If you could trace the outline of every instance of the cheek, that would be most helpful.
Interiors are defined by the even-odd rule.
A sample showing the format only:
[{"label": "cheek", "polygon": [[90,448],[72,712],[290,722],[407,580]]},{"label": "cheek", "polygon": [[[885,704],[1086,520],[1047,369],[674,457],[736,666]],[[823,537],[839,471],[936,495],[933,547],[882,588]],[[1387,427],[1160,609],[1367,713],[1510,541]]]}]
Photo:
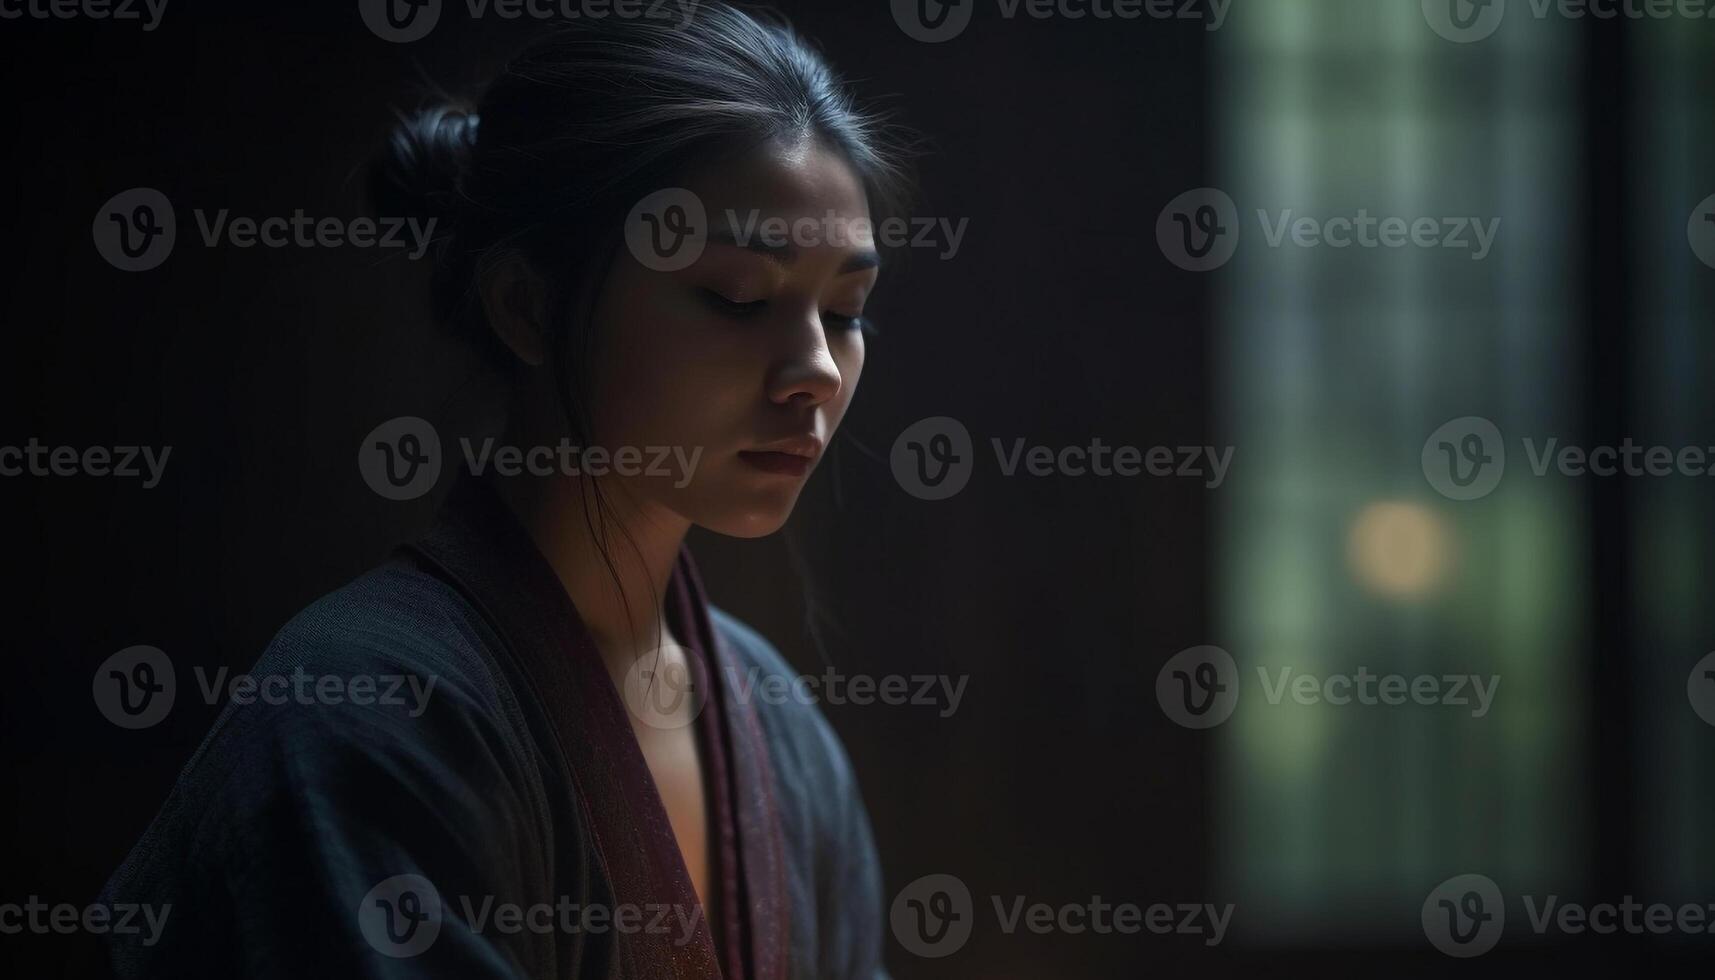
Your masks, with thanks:
[{"label": "cheek", "polygon": [[827,407],[831,427],[837,427],[854,396],[864,366],[866,354],[865,340],[861,331],[855,330],[846,335],[830,335],[830,349],[841,378],[841,388],[839,393]]},{"label": "cheek", "polygon": [[728,419],[747,392],[754,393],[755,381],[746,377],[742,355],[706,313],[679,299],[671,283],[618,282],[597,315],[602,338],[590,375],[595,396],[590,409],[595,421],[595,439],[605,445],[712,447],[721,419]]}]

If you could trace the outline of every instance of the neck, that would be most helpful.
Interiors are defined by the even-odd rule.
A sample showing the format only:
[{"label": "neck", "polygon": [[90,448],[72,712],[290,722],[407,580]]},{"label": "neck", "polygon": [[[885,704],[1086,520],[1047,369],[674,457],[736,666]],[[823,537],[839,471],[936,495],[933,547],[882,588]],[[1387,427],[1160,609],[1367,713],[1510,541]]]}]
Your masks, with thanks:
[{"label": "neck", "polygon": [[493,486],[515,515],[556,574],[611,671],[620,674],[639,657],[672,640],[665,617],[665,594],[690,524],[675,515],[647,512],[627,502],[621,489],[604,487],[608,512],[597,511],[590,477],[546,477],[490,478]]}]

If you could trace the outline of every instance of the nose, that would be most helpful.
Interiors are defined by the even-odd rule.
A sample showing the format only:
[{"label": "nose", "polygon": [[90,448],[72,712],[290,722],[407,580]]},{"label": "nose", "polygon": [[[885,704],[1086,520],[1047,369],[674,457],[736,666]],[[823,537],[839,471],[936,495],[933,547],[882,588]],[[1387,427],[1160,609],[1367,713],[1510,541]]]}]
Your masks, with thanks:
[{"label": "nose", "polygon": [[842,376],[827,340],[827,335],[818,315],[812,314],[797,323],[790,331],[791,339],[770,370],[767,382],[767,393],[770,400],[778,404],[786,405],[798,402],[812,406],[821,405],[838,395],[842,387]]}]

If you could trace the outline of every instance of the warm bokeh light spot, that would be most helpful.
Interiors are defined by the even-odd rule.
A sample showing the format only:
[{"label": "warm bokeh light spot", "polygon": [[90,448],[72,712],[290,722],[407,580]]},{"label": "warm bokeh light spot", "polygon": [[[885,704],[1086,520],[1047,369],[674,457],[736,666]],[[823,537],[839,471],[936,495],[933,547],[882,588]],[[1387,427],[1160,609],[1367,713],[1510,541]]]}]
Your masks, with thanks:
[{"label": "warm bokeh light spot", "polygon": [[1348,555],[1356,579],[1367,589],[1393,597],[1416,598],[1431,592],[1441,583],[1451,563],[1452,546],[1449,532],[1444,522],[1432,511],[1420,505],[1396,502],[1378,502],[1365,507],[1352,522],[1348,540]]}]

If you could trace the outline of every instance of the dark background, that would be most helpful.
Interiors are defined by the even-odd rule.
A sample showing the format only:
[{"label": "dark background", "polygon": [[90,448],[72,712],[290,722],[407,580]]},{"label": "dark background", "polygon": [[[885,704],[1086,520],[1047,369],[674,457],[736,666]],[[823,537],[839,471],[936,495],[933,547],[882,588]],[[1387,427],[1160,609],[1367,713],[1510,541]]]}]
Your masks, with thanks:
[{"label": "dark background", "polygon": [[[909,43],[881,1],[786,8],[866,96],[890,96],[903,121],[930,138],[917,214],[970,218],[962,250],[951,262],[920,254],[884,279],[863,383],[831,457],[792,520],[802,568],[782,537],[744,543],[700,534],[692,541],[714,600],[760,629],[802,671],[969,674],[964,703],[951,719],[928,707],[828,707],[865,787],[889,894],[925,873],[956,873],[975,893],[1050,902],[1238,900],[1210,892],[1216,838],[1210,741],[1172,725],[1154,705],[1155,667],[1173,652],[1218,638],[1209,613],[1211,498],[1195,481],[1004,479],[982,465],[956,502],[920,502],[898,488],[886,461],[895,434],[923,416],[956,415],[982,448],[991,436],[1052,444],[1213,445],[1208,282],[1162,262],[1152,229],[1163,202],[1208,180],[1208,37],[1197,24],[975,23],[956,45]],[[426,41],[388,45],[363,28],[353,3],[222,4],[174,0],[159,31],[83,21],[0,22],[10,203],[3,384],[20,402],[6,417],[5,443],[173,446],[165,482],[150,492],[117,480],[4,480],[9,621],[18,625],[0,692],[8,789],[0,901],[88,902],[146,825],[216,711],[187,697],[159,727],[129,733],[104,722],[88,695],[93,668],[118,648],[150,643],[179,664],[245,669],[279,626],[303,605],[369,567],[428,520],[435,498],[393,504],[368,491],[353,461],[361,435],[394,415],[457,415],[467,356],[427,326],[424,265],[350,249],[205,249],[189,213],[362,215],[362,165],[392,120],[431,84],[466,93],[530,35],[533,21],[468,23],[456,2]],[[1305,970],[1425,973],[1468,968],[1425,947],[1262,950],[1234,940],[1212,951],[1185,937],[1002,934],[985,923],[955,958],[923,962],[889,941],[895,975],[984,977],[1296,975]],[[90,246],[90,218],[109,196],[136,185],[162,189],[179,209],[180,245],[162,268],[136,275],[113,270]],[[102,952],[88,937],[0,936],[0,961],[34,962],[34,976],[100,976]],[[1600,950],[1499,950],[1474,965],[1481,973],[1633,954],[1613,943]],[[1593,214],[1620,221],[1603,203],[1626,165],[1619,143],[1593,140],[1588,179]],[[1590,794],[1623,787],[1624,746],[1602,748]],[[1590,113],[1622,116],[1613,87],[1591,82]],[[1592,304],[1624,305],[1623,281],[1590,282]],[[1613,529],[1616,500],[1598,500],[1592,522]],[[1598,72],[1621,56],[1592,34]],[[1624,881],[1623,850],[1592,858]],[[1607,391],[1626,380],[1597,375],[1580,382]],[[1624,539],[1597,537],[1607,559]]]}]

